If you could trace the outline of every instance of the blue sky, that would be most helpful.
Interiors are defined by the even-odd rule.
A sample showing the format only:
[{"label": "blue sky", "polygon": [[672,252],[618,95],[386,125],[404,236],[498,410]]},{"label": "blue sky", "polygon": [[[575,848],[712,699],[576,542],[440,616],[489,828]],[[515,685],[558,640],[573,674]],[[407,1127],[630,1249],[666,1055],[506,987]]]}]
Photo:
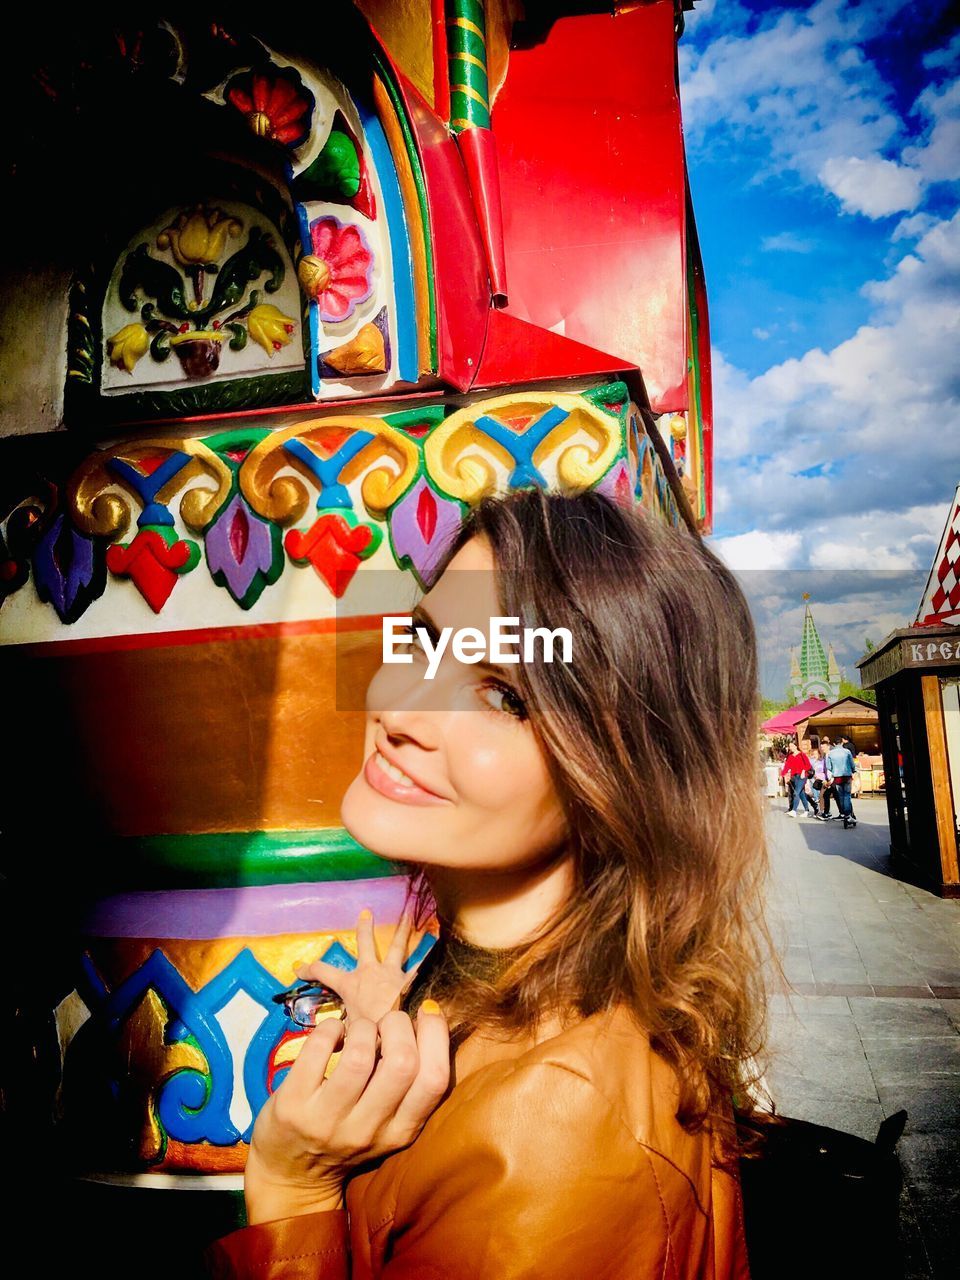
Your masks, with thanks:
[{"label": "blue sky", "polygon": [[[706,271],[713,351],[715,404],[715,549],[737,570],[781,573],[783,610],[794,612],[802,589],[811,592],[820,629],[853,661],[863,639],[830,634],[834,624],[873,635],[912,620],[960,472],[960,42],[947,0],[819,0],[815,3],[775,4],[752,0],[699,0],[680,43],[680,83],[690,178]],[[866,572],[845,579],[847,599],[818,589],[818,575],[846,568],[886,572],[882,592]],[[862,617],[844,623],[857,592],[864,596]]]}]

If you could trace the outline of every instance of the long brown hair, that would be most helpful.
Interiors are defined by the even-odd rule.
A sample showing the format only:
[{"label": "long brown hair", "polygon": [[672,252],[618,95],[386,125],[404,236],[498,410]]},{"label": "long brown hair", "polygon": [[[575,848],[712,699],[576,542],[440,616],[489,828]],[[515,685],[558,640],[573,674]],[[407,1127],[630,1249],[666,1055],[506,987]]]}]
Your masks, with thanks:
[{"label": "long brown hair", "polygon": [[[515,678],[565,814],[576,889],[554,918],[497,976],[466,977],[456,992],[453,1026],[504,1031],[535,1029],[548,1010],[581,1017],[625,1002],[680,1079],[679,1121],[693,1132],[711,1118],[722,1140],[732,1139],[728,1103],[750,1112],[752,1088],[760,1078],[766,1009],[763,973],[767,959],[782,974],[762,912],[767,860],[762,801],[751,754],[760,709],[755,634],[748,606],[735,577],[698,537],[592,491],[564,497],[534,488],[486,498],[474,508],[443,557],[437,576],[469,538],[484,536],[492,548],[500,607],[523,624],[571,629],[574,662],[519,662]],[[433,907],[428,866],[407,863],[405,869],[419,927]]]}]

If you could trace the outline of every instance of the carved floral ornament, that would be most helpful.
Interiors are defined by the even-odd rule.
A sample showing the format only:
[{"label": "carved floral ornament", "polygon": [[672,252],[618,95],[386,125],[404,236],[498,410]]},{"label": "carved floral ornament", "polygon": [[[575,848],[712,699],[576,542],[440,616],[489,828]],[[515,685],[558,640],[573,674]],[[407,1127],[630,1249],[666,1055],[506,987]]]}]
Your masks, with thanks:
[{"label": "carved floral ornament", "polygon": [[[276,249],[274,233],[256,225],[245,226],[242,220],[214,206],[198,205],[180,214],[155,237],[155,248],[174,262],[155,256],[144,242],[125,257],[117,285],[120,303],[128,311],[139,311],[141,320],[124,325],[106,339],[109,364],[132,375],[139,360],[149,352],[154,362],[163,363],[174,352],[187,379],[205,378],[218,371],[224,342],[234,352],[243,351],[250,337],[271,357],[291,341],[299,322],[272,303],[260,301],[262,294],[275,294],[283,285],[286,269],[283,255]],[[229,242],[244,240],[226,260]]]},{"label": "carved floral ornament", "polygon": [[[248,404],[303,399],[305,377],[317,395],[320,379],[383,377],[391,367],[392,296],[374,261],[386,252],[375,192],[354,104],[335,77],[315,66],[292,66],[258,43],[250,64],[233,68],[219,85],[202,92],[208,100],[244,119],[252,134],[279,149],[288,186],[282,196],[274,190],[265,204],[254,194],[246,207],[218,196],[214,179],[207,198],[142,231],[117,264],[103,300],[102,320],[86,311],[97,290],[81,279],[73,289],[69,386],[99,390],[105,398],[132,393],[133,417],[164,412],[164,393],[179,394],[173,413],[196,408],[237,407],[245,401],[229,390],[229,381],[250,375],[243,388]],[[305,326],[309,306],[315,322]]]},{"label": "carved floral ornament", "polygon": [[224,97],[245,118],[250,129],[256,136],[267,138],[285,147],[293,149],[301,145],[308,137],[314,105],[314,95],[304,86],[301,76],[292,68],[272,68],[265,70],[241,72],[230,79]]},{"label": "carved floral ornament", "polygon": [[[101,252],[78,264],[69,296],[66,419],[70,425],[147,421],[342,398],[433,374],[438,364],[436,297],[432,288],[433,254],[421,162],[393,67],[374,51],[373,92],[367,75],[352,95],[358,65],[354,41],[326,41],[317,56],[274,49],[243,24],[180,21],[169,17],[125,26],[123,40],[81,42],[76,67],[52,60],[41,78],[52,127],[62,112],[94,113],[103,97],[137,106],[177,94],[183,152],[166,169],[145,167],[146,179],[129,199],[103,203]],[[258,230],[284,260],[286,279],[277,293],[271,270],[241,280],[241,296],[213,299],[233,257],[249,250]],[[126,240],[137,225],[118,226],[115,214],[138,200],[151,201],[136,239]],[[130,256],[130,296],[120,301],[118,279]],[[347,5],[352,30],[365,40],[369,25]]]},{"label": "carved floral ornament", "polygon": [[[242,609],[250,609],[290,564],[312,568],[333,596],[342,596],[361,563],[377,552],[386,533],[394,562],[427,587],[447,541],[459,527],[467,510],[489,493],[533,486],[568,491],[597,487],[624,504],[638,502],[677,523],[677,507],[656,453],[621,383],[580,394],[532,392],[495,398],[450,411],[441,405],[376,417],[330,416],[279,430],[241,429],[198,439],[154,438],[93,453],[75,470],[61,491],[49,484],[43,497],[24,500],[9,514],[0,543],[0,600],[22,589],[31,570],[39,598],[52,605],[63,623],[75,622],[105,591],[108,580],[129,580],[156,614],[161,612],[181,577],[196,570],[204,558],[214,585],[227,591]],[[130,537],[135,506],[140,509]]]}]

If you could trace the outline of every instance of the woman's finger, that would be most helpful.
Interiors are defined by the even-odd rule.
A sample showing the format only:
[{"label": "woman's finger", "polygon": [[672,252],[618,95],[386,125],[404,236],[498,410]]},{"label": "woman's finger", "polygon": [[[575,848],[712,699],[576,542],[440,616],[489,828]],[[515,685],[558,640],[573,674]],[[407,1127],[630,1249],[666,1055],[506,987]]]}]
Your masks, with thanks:
[{"label": "woman's finger", "polygon": [[398,923],[386,955],[385,962],[396,964],[399,968],[407,957],[407,952],[412,923],[412,915],[405,910]]},{"label": "woman's finger", "polygon": [[422,1005],[418,1011],[415,1029],[419,1061],[417,1075],[397,1109],[394,1124],[400,1132],[417,1132],[440,1103],[450,1084],[450,1041],[448,1024],[443,1013],[432,1013]]},{"label": "woman's finger", "polygon": [[398,1108],[419,1073],[419,1052],[412,1022],[408,1015],[399,1011],[394,1011],[385,1015],[379,1022],[381,1055],[372,1078],[357,1104],[352,1117],[371,1138],[393,1120]]},{"label": "woman's finger", "polygon": [[356,930],[358,963],[370,962],[379,963],[379,956],[377,950],[374,929],[373,912],[368,908],[364,908],[359,914]]},{"label": "woman's finger", "polygon": [[283,1092],[284,1098],[294,1105],[306,1105],[321,1084],[332,1055],[337,1049],[345,1027],[338,1016],[324,1017],[303,1040],[302,1047],[278,1090]]},{"label": "woman's finger", "polygon": [[318,960],[297,966],[294,971],[298,978],[318,981],[340,994],[339,988],[350,971],[345,970],[328,962]]},{"label": "woman's finger", "polygon": [[359,1017],[352,1021],[345,1031],[343,1047],[336,1066],[327,1079],[318,1081],[323,1098],[324,1113],[335,1121],[341,1121],[352,1111],[375,1071],[379,1034],[377,1024],[368,1018]]}]

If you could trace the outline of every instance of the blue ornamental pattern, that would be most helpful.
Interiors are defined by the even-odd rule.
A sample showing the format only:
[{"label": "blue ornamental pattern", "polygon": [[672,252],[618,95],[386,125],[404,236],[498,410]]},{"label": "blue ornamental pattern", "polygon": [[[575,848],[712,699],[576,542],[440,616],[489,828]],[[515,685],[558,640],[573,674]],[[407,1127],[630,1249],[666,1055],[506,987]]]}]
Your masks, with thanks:
[{"label": "blue ornamental pattern", "polygon": [[[91,1012],[91,1023],[110,1040],[116,1039],[126,1018],[135,1010],[148,990],[153,989],[172,1013],[164,1034],[166,1042],[174,1044],[190,1039],[208,1061],[209,1075],[192,1068],[180,1068],[163,1083],[155,1101],[159,1123],[167,1136],[181,1142],[229,1146],[250,1141],[255,1117],[268,1098],[268,1063],[290,1025],[281,1006],[271,999],[282,987],[256,959],[248,947],[243,949],[228,967],[195,993],[162,951],[156,948],[141,966],[110,992],[89,957],[84,954],[78,992]],[[217,1014],[241,991],[263,1008],[264,1016],[247,1045],[242,1070],[243,1086],[252,1116],[248,1126],[240,1132],[230,1117],[235,1075],[231,1050]],[[346,972],[356,966],[356,958],[337,941],[320,958]],[[403,966],[406,971],[416,966],[436,942],[436,936],[427,932]],[[275,1076],[274,1089],[280,1085],[289,1067]]]}]

